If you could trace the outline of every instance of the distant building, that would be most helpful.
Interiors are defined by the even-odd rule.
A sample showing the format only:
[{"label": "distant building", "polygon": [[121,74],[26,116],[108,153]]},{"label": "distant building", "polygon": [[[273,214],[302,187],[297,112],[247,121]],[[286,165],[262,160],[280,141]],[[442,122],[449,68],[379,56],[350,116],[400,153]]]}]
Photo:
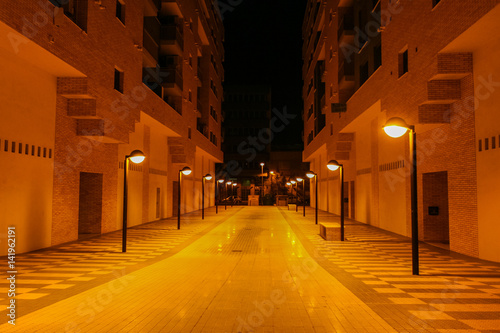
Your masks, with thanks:
[{"label": "distant building", "polygon": [[[143,164],[130,166],[129,181],[129,226],[169,217],[176,213],[178,173],[186,165],[194,171],[183,180],[182,213],[201,208],[202,175],[215,172],[215,164],[224,161],[221,146],[221,110],[223,71],[223,25],[212,1],[107,0],[97,1],[20,0],[15,2],[1,1],[0,6],[0,66],[1,77],[0,168],[0,229],[15,226],[20,238],[16,248],[19,253],[75,240],[81,235],[105,233],[122,228],[123,164],[125,156],[135,149],[141,149],[147,156]],[[207,182],[206,205],[214,205],[213,182]],[[1,242],[0,255],[7,253],[6,242]]]},{"label": "distant building", "polygon": [[409,135],[396,139],[390,138],[381,130],[388,118],[399,117],[416,127],[418,160],[418,211],[420,239],[430,242],[449,243],[450,250],[480,258],[500,262],[499,223],[500,175],[497,168],[500,163],[500,112],[500,83],[500,41],[492,31],[500,31],[500,2],[487,0],[469,1],[436,0],[406,1],[356,1],[352,0],[330,1],[309,0],[303,25],[304,131],[304,159],[318,175],[319,209],[340,213],[338,172],[328,171],[326,163],[334,159],[345,165],[345,209],[347,217],[403,235],[411,236]]},{"label": "distant building", "polygon": [[268,164],[270,156],[272,137],[270,122],[271,118],[271,90],[269,86],[253,85],[225,85],[223,109],[224,119],[224,139],[223,143],[224,163],[219,174],[238,181],[241,185],[239,192],[245,201],[249,194],[255,193],[255,185],[259,186],[261,182],[261,168],[260,163],[265,163],[264,169],[268,169]]}]

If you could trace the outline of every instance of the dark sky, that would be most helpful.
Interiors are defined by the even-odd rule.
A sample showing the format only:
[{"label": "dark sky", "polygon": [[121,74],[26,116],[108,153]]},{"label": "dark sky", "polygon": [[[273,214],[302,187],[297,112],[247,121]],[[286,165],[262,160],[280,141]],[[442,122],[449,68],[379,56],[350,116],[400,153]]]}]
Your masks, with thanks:
[{"label": "dark sky", "polygon": [[301,30],[306,0],[219,0],[225,31],[225,84],[269,84],[272,88],[272,107],[281,110],[286,106],[289,113],[298,115],[284,131],[276,135],[273,145],[279,145],[287,143],[302,143],[301,134],[303,127],[301,116],[302,104],[302,78],[301,74],[302,64],[301,54],[302,44],[302,35]]}]

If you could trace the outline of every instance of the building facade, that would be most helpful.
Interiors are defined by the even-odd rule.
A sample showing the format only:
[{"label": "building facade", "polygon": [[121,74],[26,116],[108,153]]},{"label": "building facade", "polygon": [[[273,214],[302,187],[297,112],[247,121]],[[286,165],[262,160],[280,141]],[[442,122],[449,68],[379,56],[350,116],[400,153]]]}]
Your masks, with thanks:
[{"label": "building facade", "polygon": [[449,250],[488,260],[500,261],[500,245],[494,236],[500,233],[499,215],[500,175],[496,171],[500,162],[500,114],[497,109],[500,104],[500,42],[491,31],[499,31],[500,2],[496,0],[464,1],[438,0],[413,1],[407,0],[358,1],[354,0],[324,1],[310,0],[308,4],[303,25],[304,131],[304,145],[303,160],[311,163],[311,169],[318,174],[318,208],[339,214],[340,210],[339,176],[325,167],[329,160],[337,160],[345,166],[344,205],[347,217],[403,235],[411,236],[411,165],[409,134],[397,139],[387,137],[382,128],[389,118],[398,117],[415,126],[417,141],[417,171],[418,217],[420,239],[429,242],[449,243]]},{"label": "building facade", "polygon": [[[139,148],[146,154],[143,164],[131,165],[128,180],[129,226],[169,217],[176,213],[178,177],[179,170],[188,165],[194,172],[183,179],[182,213],[201,209],[202,177],[208,173],[215,174],[215,163],[222,162],[221,139],[221,109],[224,51],[222,46],[223,28],[220,16],[211,1],[157,0],[65,0],[0,2],[1,111],[0,138],[1,179],[0,194],[0,224],[2,236],[9,225],[16,227],[18,237],[17,252],[24,252],[75,240],[83,234],[99,234],[121,229],[123,193],[123,162],[126,155]],[[214,205],[213,182],[208,182],[205,202]],[[7,252],[6,242],[1,242],[0,256]]]},{"label": "building facade", "polygon": [[271,87],[263,85],[225,85],[223,109],[224,117],[224,140],[223,144],[224,156],[224,163],[219,174],[240,183],[238,194],[246,201],[249,194],[258,194],[261,182],[261,168],[260,163],[264,163],[267,170],[270,157],[271,145],[273,137],[271,130]]}]

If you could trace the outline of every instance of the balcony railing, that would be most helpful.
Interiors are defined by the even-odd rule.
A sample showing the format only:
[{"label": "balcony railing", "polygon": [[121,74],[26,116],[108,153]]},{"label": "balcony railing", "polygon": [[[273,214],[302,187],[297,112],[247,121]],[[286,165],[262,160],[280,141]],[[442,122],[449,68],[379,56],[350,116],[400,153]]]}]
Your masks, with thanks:
[{"label": "balcony railing", "polygon": [[162,44],[170,45],[174,45],[177,44],[181,52],[183,49],[184,45],[183,36],[181,31],[177,25],[162,25],[160,31],[160,37]]}]

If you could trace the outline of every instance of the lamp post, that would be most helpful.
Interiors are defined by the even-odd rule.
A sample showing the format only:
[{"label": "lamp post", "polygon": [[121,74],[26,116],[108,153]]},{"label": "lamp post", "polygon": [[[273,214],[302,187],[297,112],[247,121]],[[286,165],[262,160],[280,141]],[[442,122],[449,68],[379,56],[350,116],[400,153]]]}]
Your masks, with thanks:
[{"label": "lamp post", "polygon": [[336,161],[336,160],[332,160],[327,163],[327,168],[332,171],[337,171],[335,170],[339,169],[340,175],[340,227],[341,225],[340,231],[341,241],[344,241],[344,169],[343,165]]},{"label": "lamp post", "polygon": [[125,156],[124,165],[124,183],[123,206],[123,214],[122,223],[123,221],[122,230],[122,252],[126,252],[127,227],[127,216],[128,194],[128,186],[127,182],[128,170],[128,162],[129,160],[136,164],[142,163],[144,161],[145,157],[144,153],[139,150],[133,150],[130,155]]},{"label": "lamp post", "polygon": [[227,181],[225,184],[225,195],[226,197],[224,201],[225,203],[225,210],[227,210],[227,206],[228,194],[227,186],[232,184],[232,182],[231,181]]},{"label": "lamp post", "polygon": [[413,275],[419,275],[419,251],[418,228],[418,216],[417,181],[417,161],[416,138],[415,126],[409,125],[402,119],[394,116],[387,121],[383,128],[387,135],[394,138],[397,138],[402,136],[409,131],[410,144],[410,148],[412,159],[411,164],[412,168],[411,173],[411,213],[412,241],[412,269]]},{"label": "lamp post", "polygon": [[270,191],[271,195],[271,199],[273,199],[273,177],[275,174],[275,172],[274,171],[270,171],[269,173],[271,178],[271,187]]},{"label": "lamp post", "polygon": [[218,204],[220,200],[221,195],[220,184],[224,183],[225,180],[223,179],[219,179],[217,183],[217,194],[218,192],[216,203],[216,213],[218,213]]},{"label": "lamp post", "polygon": [[[296,180],[299,183],[302,183],[303,191],[303,199],[304,213],[304,217],[305,215],[305,197],[304,193],[305,195],[304,184],[304,179],[300,177],[297,177]],[[298,210],[298,206],[296,206],[296,213]],[[298,185],[297,183],[297,188],[298,186]]]},{"label": "lamp post", "polygon": [[178,207],[177,211],[178,215],[177,224],[177,229],[180,229],[180,225],[181,205],[181,185],[182,175],[187,175],[191,174],[192,170],[188,167],[187,166],[180,170],[179,169],[178,180]]},{"label": "lamp post", "polygon": [[292,196],[295,197],[296,203],[297,205],[296,189],[295,190],[295,196],[293,190],[294,189],[294,185],[296,185],[296,181],[295,180],[291,180],[290,183],[292,184],[291,187],[292,192]]},{"label": "lamp post", "polygon": [[260,163],[261,169],[261,193],[262,201],[262,205],[264,205],[264,184],[263,177],[264,179],[263,172],[263,168],[265,164],[262,162]]},{"label": "lamp post", "polygon": [[239,185],[235,182],[232,183],[231,195],[232,193],[231,207],[233,206],[234,200],[234,191],[235,189],[237,194],[237,190],[236,186]]},{"label": "lamp post", "polygon": [[204,210],[205,192],[205,180],[211,181],[212,177],[209,173],[202,178],[202,219],[204,219]]},{"label": "lamp post", "polygon": [[306,174],[307,177],[311,179],[314,178],[315,180],[315,224],[318,224],[318,189],[317,178],[317,174],[312,171],[308,171]]}]

